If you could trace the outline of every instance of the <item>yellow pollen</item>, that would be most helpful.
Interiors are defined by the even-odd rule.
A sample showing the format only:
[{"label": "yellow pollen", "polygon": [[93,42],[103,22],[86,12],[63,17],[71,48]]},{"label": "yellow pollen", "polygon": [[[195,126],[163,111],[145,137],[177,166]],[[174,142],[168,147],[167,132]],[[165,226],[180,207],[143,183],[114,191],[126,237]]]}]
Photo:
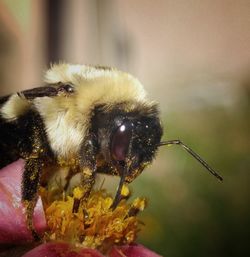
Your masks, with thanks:
[{"label": "yellow pollen", "polygon": [[121,194],[124,198],[125,197],[129,196],[130,192],[128,186],[124,185],[122,187]]},{"label": "yellow pollen", "polygon": [[[53,195],[53,193],[42,188],[40,193],[43,201],[48,228],[48,230],[44,237],[45,241],[65,241],[75,245],[77,247],[83,247],[94,248],[104,253],[116,244],[129,244],[135,241],[138,233],[141,228],[142,224],[137,217],[137,214],[145,208],[147,202],[142,198],[137,198],[130,203],[128,203],[128,199],[123,198],[116,208],[114,210],[111,208],[114,198],[104,190],[92,191],[87,199],[84,199],[83,203],[81,204],[77,213],[72,213],[72,210],[75,200],[79,200],[83,197],[85,190],[81,187],[76,187],[73,191],[73,196],[61,197],[58,200],[58,195]],[[129,190],[127,186],[122,189],[122,194],[124,197],[129,195]]]}]

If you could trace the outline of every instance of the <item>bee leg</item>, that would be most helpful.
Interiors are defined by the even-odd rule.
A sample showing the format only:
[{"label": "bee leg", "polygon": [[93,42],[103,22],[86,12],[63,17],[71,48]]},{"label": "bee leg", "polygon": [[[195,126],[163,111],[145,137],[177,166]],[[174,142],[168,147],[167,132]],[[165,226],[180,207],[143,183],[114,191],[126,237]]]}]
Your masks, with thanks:
[{"label": "bee leg", "polygon": [[83,187],[84,191],[83,195],[74,199],[74,202],[72,211],[73,213],[77,213],[79,208],[80,204],[82,204],[86,201],[89,196],[95,181],[95,172],[89,168],[84,168],[82,174],[82,183],[81,183]]},{"label": "bee leg", "polygon": [[96,167],[96,150],[97,152],[96,143],[96,139],[93,134],[90,134],[87,139],[85,145],[83,145],[80,151],[79,156],[81,157],[80,162],[80,168],[82,171],[81,176],[81,180],[84,191],[83,195],[75,199],[72,212],[74,213],[78,212],[79,206],[85,202],[89,196],[95,181]]},{"label": "bee leg", "polygon": [[77,172],[73,169],[69,169],[67,176],[65,178],[66,182],[64,186],[63,187],[64,192],[65,192],[69,189],[69,185],[72,178],[76,173]]},{"label": "bee leg", "polygon": [[24,204],[26,213],[26,221],[28,229],[31,231],[33,237],[36,241],[40,240],[40,237],[36,231],[34,227],[33,220],[33,216],[34,210],[38,197],[38,191],[40,179],[41,171],[41,161],[38,159],[27,159],[25,165],[25,167],[22,179],[22,186],[21,190],[22,194],[22,200]]}]

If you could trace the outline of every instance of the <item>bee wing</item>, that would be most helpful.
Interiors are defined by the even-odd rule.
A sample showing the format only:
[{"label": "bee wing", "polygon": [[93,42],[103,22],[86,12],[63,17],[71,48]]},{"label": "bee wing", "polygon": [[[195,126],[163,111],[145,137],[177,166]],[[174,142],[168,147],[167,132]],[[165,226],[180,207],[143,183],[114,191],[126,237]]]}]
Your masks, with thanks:
[{"label": "bee wing", "polygon": [[41,97],[50,97],[57,96],[59,91],[58,90],[56,87],[50,86],[45,86],[43,87],[39,87],[22,91],[18,93],[21,96],[25,96],[25,98],[29,100],[33,100],[34,98]]},{"label": "bee wing", "polygon": [[0,97],[0,106],[6,102],[7,102],[11,95],[6,95],[8,96],[4,96]]},{"label": "bee wing", "polygon": [[[32,100],[37,97],[50,97],[57,96],[59,92],[57,88],[52,86],[46,86],[42,87],[39,87],[22,91],[18,92],[17,94],[20,96],[24,96],[26,99],[31,100]],[[6,96],[1,96],[0,99],[0,106],[7,102],[8,100],[12,95],[8,95]]]}]

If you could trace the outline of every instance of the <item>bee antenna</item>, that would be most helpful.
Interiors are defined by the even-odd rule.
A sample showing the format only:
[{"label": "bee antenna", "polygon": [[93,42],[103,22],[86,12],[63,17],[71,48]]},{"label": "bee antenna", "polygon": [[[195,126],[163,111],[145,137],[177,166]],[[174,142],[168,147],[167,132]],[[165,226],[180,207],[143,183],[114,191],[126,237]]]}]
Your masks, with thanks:
[{"label": "bee antenna", "polygon": [[221,181],[223,181],[223,178],[212,168],[208,165],[206,161],[205,161],[196,153],[190,148],[179,140],[170,140],[168,141],[164,141],[159,143],[158,146],[162,146],[167,145],[165,146],[175,145],[179,145],[183,148],[199,162],[213,175],[218,179]]}]

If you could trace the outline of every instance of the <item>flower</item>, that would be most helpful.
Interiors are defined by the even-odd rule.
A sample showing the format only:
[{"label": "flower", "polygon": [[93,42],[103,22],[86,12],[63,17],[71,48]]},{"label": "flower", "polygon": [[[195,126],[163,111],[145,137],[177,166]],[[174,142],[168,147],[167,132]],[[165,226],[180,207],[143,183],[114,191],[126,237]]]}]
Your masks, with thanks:
[{"label": "flower", "polygon": [[[64,243],[46,243],[48,244],[43,244],[39,246],[28,252],[21,257],[78,257],[106,257],[94,249],[86,249],[77,250],[73,247],[68,244]],[[110,257],[161,257],[157,254],[148,249],[141,245],[132,244],[132,245],[119,246],[112,248],[108,255]]]},{"label": "flower", "polygon": [[[75,199],[79,199],[84,192],[84,188],[79,187],[75,188],[72,196],[62,197],[55,196],[53,192],[47,191],[42,187],[40,194],[43,199],[39,198],[34,213],[34,224],[35,228],[41,235],[44,234],[43,243],[37,246],[32,243],[32,237],[30,231],[27,229],[25,219],[25,210],[21,202],[21,182],[24,160],[18,160],[0,171],[0,238],[1,250],[5,245],[14,244],[25,244],[32,249],[24,254],[20,252],[15,256],[32,257],[76,257],[87,256],[100,257],[104,256],[117,257],[124,257],[143,256],[155,257],[160,256],[140,245],[134,243],[138,232],[141,228],[141,224],[137,216],[139,212],[144,210],[146,202],[144,198],[136,198],[132,203],[128,203],[129,192],[127,188],[123,188],[122,193],[124,197],[115,210],[110,208],[114,198],[104,190],[93,191],[83,205],[81,205],[77,213],[72,213],[72,209]],[[7,248],[6,256],[11,248]]]},{"label": "flower", "polygon": [[77,250],[69,244],[67,243],[61,243],[57,242],[59,243],[50,243],[42,244],[23,255],[22,257],[105,257],[95,249],[85,249]]},{"label": "flower", "polygon": [[65,199],[57,200],[53,201],[45,207],[45,211],[47,223],[49,229],[45,236],[46,240],[61,240],[71,242],[78,247],[86,247],[98,249],[104,252],[108,251],[110,246],[117,244],[129,244],[134,242],[140,229],[141,224],[136,215],[137,213],[145,208],[145,199],[136,198],[131,204],[128,204],[124,198],[113,211],[111,207],[113,199],[105,190],[92,191],[89,197],[84,204],[79,209],[77,213],[72,213],[74,202],[78,194],[82,195],[83,188],[77,187],[74,190],[73,196],[69,196]]},{"label": "flower", "polygon": [[[23,160],[18,160],[0,171],[0,244],[16,243],[14,242],[20,243],[30,241],[32,241],[32,236],[30,232],[27,228],[25,220],[25,211],[24,207],[21,202],[21,181],[24,162]],[[40,196],[39,198],[34,212],[34,222],[36,230],[41,234],[45,231],[46,227],[46,221]]]}]

